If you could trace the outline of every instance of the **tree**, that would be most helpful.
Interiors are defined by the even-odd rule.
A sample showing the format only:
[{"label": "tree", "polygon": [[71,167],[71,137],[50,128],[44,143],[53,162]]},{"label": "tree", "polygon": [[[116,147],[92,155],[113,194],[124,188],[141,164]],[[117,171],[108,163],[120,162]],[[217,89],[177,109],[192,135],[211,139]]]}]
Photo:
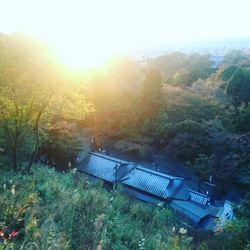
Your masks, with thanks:
[{"label": "tree", "polygon": [[228,81],[226,89],[227,94],[232,97],[233,100],[236,106],[238,106],[242,104],[240,103],[245,103],[247,104],[250,100],[250,70],[245,69],[241,68],[238,68],[233,74],[231,78]]},{"label": "tree", "polygon": [[[18,170],[18,154],[20,150],[21,139],[25,132],[29,133],[33,131],[37,138],[40,119],[53,94],[53,88],[47,78],[44,78],[45,74],[45,65],[49,62],[48,58],[41,57],[38,53],[33,53],[40,48],[40,44],[31,44],[30,39],[17,35],[14,36],[1,37],[0,50],[1,57],[0,68],[1,72],[0,81],[0,109],[1,111],[0,115],[2,124],[4,128],[10,155],[12,159],[13,170]],[[39,50],[40,53],[45,52],[43,48],[42,52]]]},{"label": "tree", "polygon": [[139,128],[141,124],[141,94],[144,77],[141,65],[139,63],[126,58],[113,59],[110,64],[106,64],[105,71],[95,71],[88,74],[88,81],[86,85],[88,91],[87,98],[95,107],[95,111],[88,121],[88,126],[91,127],[92,132],[95,136],[96,142],[101,146],[104,142],[103,138],[108,136],[110,139],[125,138],[133,136]]},{"label": "tree", "polygon": [[230,64],[237,64],[242,61],[246,59],[247,59],[247,57],[245,53],[241,50],[232,50],[228,52],[227,52],[226,56],[225,54],[224,62]]},{"label": "tree", "polygon": [[147,132],[147,126],[144,126],[144,127],[146,134],[150,134],[152,137],[152,141],[158,145],[164,145],[166,142],[168,138],[174,130],[174,126],[173,125],[170,121],[168,116],[167,113],[159,113],[157,117],[156,116],[151,126],[150,128],[149,126],[150,131]]},{"label": "tree", "polygon": [[84,100],[84,91],[82,86],[75,77],[70,72],[62,70],[64,68],[54,58],[48,49],[42,45],[29,38],[18,35],[1,37],[0,44],[0,88],[0,122],[4,129],[6,143],[8,146],[9,155],[12,160],[12,166],[15,171],[19,168],[19,154],[22,150],[22,146],[28,143],[31,145],[28,168],[29,171],[36,157],[38,148],[41,143],[41,134],[47,134],[52,119],[55,115],[69,119],[84,119],[85,115],[91,110],[90,105]]},{"label": "tree", "polygon": [[224,244],[225,249],[249,249],[250,243],[250,216],[250,193],[248,192],[245,196],[243,200],[241,202],[234,210],[235,216],[232,221],[227,224],[224,231],[218,238],[220,238],[222,242],[224,241],[223,246]]},{"label": "tree", "polygon": [[208,129],[208,125],[205,123],[198,122],[191,120],[184,120],[184,121],[176,123],[171,127],[173,127],[172,134],[172,138],[169,139],[167,148],[170,153],[176,158],[181,160],[194,162],[195,158],[197,158],[199,154],[205,154],[210,155],[213,151],[213,141],[211,141],[211,135]]},{"label": "tree", "polygon": [[145,118],[151,118],[156,115],[159,111],[161,107],[162,95],[162,91],[161,76],[160,71],[155,68],[149,68],[146,73],[143,88],[142,99],[144,112]]},{"label": "tree", "polygon": [[220,79],[222,79],[224,81],[228,81],[233,74],[237,69],[238,67],[234,65],[231,65],[229,66],[222,71],[220,75]]},{"label": "tree", "polygon": [[209,176],[212,172],[211,161],[212,157],[210,156],[209,158],[207,155],[201,154],[195,159],[194,164],[189,163],[191,166],[194,172],[198,177],[199,183],[198,182],[199,188],[199,193],[201,190],[201,185],[202,181],[205,181],[209,179]]},{"label": "tree", "polygon": [[250,106],[249,106],[242,109],[239,114],[236,118],[234,124],[236,132],[241,133],[243,133],[250,132]]},{"label": "tree", "polygon": [[152,63],[155,67],[161,71],[164,81],[165,82],[172,85],[179,85],[185,87],[190,86],[191,84],[199,79],[205,79],[212,73],[211,62],[208,56],[201,55],[196,53],[188,55],[183,53],[178,52],[174,52],[166,55],[165,56],[161,56],[155,59]]}]

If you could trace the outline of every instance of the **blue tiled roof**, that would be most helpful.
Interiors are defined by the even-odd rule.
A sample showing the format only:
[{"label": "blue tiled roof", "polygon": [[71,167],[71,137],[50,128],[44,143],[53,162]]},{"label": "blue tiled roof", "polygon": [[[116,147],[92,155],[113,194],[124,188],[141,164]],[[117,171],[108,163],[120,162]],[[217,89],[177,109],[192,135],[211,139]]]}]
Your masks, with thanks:
[{"label": "blue tiled roof", "polygon": [[135,188],[160,197],[165,198],[170,198],[181,183],[179,179],[178,178],[178,183],[174,183],[176,182],[175,178],[167,175],[161,174],[157,172],[148,170],[148,169],[140,167],[135,167],[130,173],[128,177],[123,180],[122,179],[122,183]]},{"label": "blue tiled roof", "polygon": [[189,190],[190,196],[190,200],[196,202],[200,204],[206,204],[208,202],[208,198],[207,196],[192,190]]},{"label": "blue tiled roof", "polygon": [[170,204],[170,208],[171,207],[184,215],[196,223],[197,223],[203,218],[209,214],[206,208],[205,208],[198,206],[192,202],[191,201],[173,200],[172,200]]},{"label": "blue tiled roof", "polygon": [[[169,198],[173,197],[175,193],[183,182],[182,178],[175,177],[144,168],[138,165],[112,157],[98,153],[91,153],[88,162],[84,166],[80,165],[79,169],[83,170],[86,173],[107,181],[114,183],[116,180],[116,167],[117,163],[120,166],[117,172],[118,181],[129,186],[160,197],[165,198]],[[189,199],[189,195],[186,194],[185,199]]]},{"label": "blue tiled roof", "polygon": [[213,227],[213,219],[220,217],[219,216],[220,209],[209,204],[209,201],[207,196],[192,190],[189,190],[182,178],[172,176],[148,169],[136,164],[98,153],[91,152],[87,160],[78,166],[78,169],[88,174],[109,182],[114,183],[117,181],[123,185],[127,193],[133,195],[137,198],[151,202],[156,203],[157,198],[165,199],[171,208],[187,217],[196,224],[200,223],[200,222],[208,227]]},{"label": "blue tiled roof", "polygon": [[118,174],[118,179],[122,178],[125,175],[131,170],[135,167],[135,164],[131,163],[98,153],[90,153],[90,155],[89,159],[86,164],[80,164],[78,168],[78,169],[83,171],[88,174],[92,175],[106,181],[113,182],[115,182],[116,178],[116,166],[117,164],[122,165],[119,167]]}]

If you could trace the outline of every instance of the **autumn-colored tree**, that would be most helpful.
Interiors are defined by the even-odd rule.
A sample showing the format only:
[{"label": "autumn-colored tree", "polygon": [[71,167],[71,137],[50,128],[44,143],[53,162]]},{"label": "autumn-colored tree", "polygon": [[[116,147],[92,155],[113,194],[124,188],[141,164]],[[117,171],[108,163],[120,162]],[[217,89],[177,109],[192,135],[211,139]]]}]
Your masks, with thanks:
[{"label": "autumn-colored tree", "polygon": [[149,68],[146,73],[144,83],[142,97],[143,106],[145,118],[150,118],[159,112],[162,99],[162,90],[161,75],[160,71],[155,68]]},{"label": "autumn-colored tree", "polygon": [[[12,166],[15,171],[19,168],[19,153],[30,155],[29,158],[28,171],[36,157],[38,148],[41,143],[40,139],[41,135],[46,135],[52,117],[57,116],[69,119],[83,119],[90,109],[90,105],[84,100],[84,91],[82,86],[72,73],[65,71],[63,66],[58,63],[48,49],[43,45],[29,38],[19,35],[14,35],[10,36],[2,35],[0,41],[0,106],[0,122],[4,129],[4,133],[9,154],[12,161]],[[22,152],[22,145],[30,144],[30,152]]]}]

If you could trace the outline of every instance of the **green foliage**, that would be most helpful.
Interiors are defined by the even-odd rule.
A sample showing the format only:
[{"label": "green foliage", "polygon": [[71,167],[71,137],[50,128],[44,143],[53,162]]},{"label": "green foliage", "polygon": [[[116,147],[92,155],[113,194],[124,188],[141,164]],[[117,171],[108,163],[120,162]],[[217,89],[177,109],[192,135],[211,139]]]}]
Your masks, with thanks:
[{"label": "green foliage", "polygon": [[238,67],[234,65],[232,65],[228,66],[225,70],[224,69],[220,75],[220,79],[222,79],[224,81],[228,81],[236,70],[237,70]]},{"label": "green foliage", "polygon": [[55,118],[71,120],[83,120],[87,115],[93,111],[92,106],[85,100],[84,93],[84,89],[81,82],[79,82],[78,75],[67,70],[56,60],[50,50],[43,45],[26,36],[18,35],[1,35],[0,46],[0,126],[4,128],[0,136],[4,141],[7,153],[12,162],[13,169],[16,170],[20,168],[19,161],[29,161],[28,170],[36,158],[38,149],[44,140],[48,139],[48,133],[50,126],[53,126],[53,122]]},{"label": "green foliage", "polygon": [[207,125],[205,123],[201,123],[190,120],[185,120],[176,124],[174,131],[175,135],[173,139],[169,143],[168,147],[171,152],[175,152],[174,155],[178,158],[187,161],[193,161],[200,154],[205,154],[209,155],[212,154],[213,145],[213,141],[207,139],[210,137]]},{"label": "green foliage", "polygon": [[226,53],[228,54],[225,55],[224,62],[225,62],[229,64],[237,64],[246,59],[247,59],[247,57],[245,53],[241,50],[232,50]]},{"label": "green foliage", "polygon": [[[93,185],[83,178],[77,176],[72,172],[65,174],[40,166],[34,167],[30,174],[5,170],[12,165],[15,170],[22,170],[30,159],[34,160],[38,149],[44,148],[49,158],[62,165],[86,153],[89,142],[89,131],[96,136],[96,144],[102,146],[102,141],[119,140],[135,142],[132,146],[145,154],[151,146],[163,146],[177,158],[190,161],[195,173],[199,176],[200,180],[206,180],[211,171],[216,178],[223,181],[234,175],[239,183],[249,187],[249,122],[250,80],[249,59],[241,50],[228,53],[224,60],[229,66],[217,77],[219,73],[211,75],[211,63],[208,57],[196,54],[173,53],[150,61],[145,69],[141,64],[124,57],[111,62],[105,70],[86,74],[70,71],[56,61],[51,51],[42,44],[22,35],[0,35],[0,182],[0,228],[10,225],[4,234],[8,234],[13,230],[19,230],[19,236],[0,244],[0,249],[166,249],[240,249],[249,248],[249,196],[236,212],[237,218],[229,225],[227,229],[211,240],[198,243],[183,229],[179,230],[180,226],[171,212],[160,205],[155,208],[133,201],[122,195],[120,191],[110,192],[101,189],[100,185]],[[223,89],[220,80],[226,81]]]},{"label": "green foliage", "polygon": [[211,63],[208,57],[203,55],[195,54],[188,55],[179,52],[175,52],[164,56],[159,57],[154,60],[153,65],[154,65],[161,70],[164,80],[168,83],[173,85],[190,86],[191,84],[199,79],[206,79],[212,72],[211,67]]},{"label": "green foliage", "polygon": [[241,203],[239,207],[237,207],[235,211],[236,213],[239,218],[245,218],[245,217],[249,219],[250,219],[250,193],[247,193],[244,199]]},{"label": "green foliage", "polygon": [[64,170],[68,169],[68,163],[71,162],[72,164],[76,161],[76,157],[80,162],[88,154],[89,148],[91,138],[88,130],[81,127],[81,125],[75,122],[71,121],[60,120],[53,123],[48,132],[48,136],[47,140],[44,140],[43,147],[48,159],[57,169]]},{"label": "green foliage", "polygon": [[[19,235],[8,242],[9,246],[13,243],[13,249],[28,249],[32,248],[45,249],[150,249],[191,249],[193,240],[184,231],[184,234],[179,233],[178,229],[179,225],[172,213],[168,210],[160,206],[156,208],[129,199],[122,195],[119,190],[112,193],[107,192],[99,186],[91,184],[82,176],[78,176],[71,172],[66,174],[62,173],[58,173],[51,169],[39,165],[32,168],[32,174],[13,173],[5,171],[1,171],[0,180],[0,203],[1,207],[0,220],[0,227],[4,227],[12,223],[8,230],[15,230],[19,231]],[[5,247],[1,242],[0,247]]]},{"label": "green foliage", "polygon": [[147,70],[145,77],[142,93],[142,99],[143,107],[142,107],[144,118],[149,118],[149,119],[156,115],[159,111],[161,106],[162,96],[162,90],[161,75],[159,71],[155,68],[151,68]]},{"label": "green foliage", "polygon": [[207,182],[212,171],[211,164],[211,157],[206,156],[208,155],[201,154],[195,159],[194,164],[191,164],[192,167],[196,175],[200,177],[199,178],[203,180],[207,180]]},{"label": "green foliage", "polygon": [[236,118],[234,122],[234,125],[236,132],[241,133],[245,133],[250,131],[250,106],[248,106],[239,111],[241,112],[239,114]]},{"label": "green foliage", "polygon": [[231,96],[236,106],[238,106],[242,103],[248,103],[250,100],[250,70],[245,69],[241,68],[238,68],[233,74],[231,78],[229,80],[227,84],[226,91],[229,96]]},{"label": "green foliage", "polygon": [[[180,226],[172,212],[160,205],[156,208],[140,202],[133,201],[121,194],[120,190],[111,192],[106,191],[99,186],[91,184],[82,176],[78,176],[73,173],[58,173],[51,169],[41,166],[34,166],[32,174],[11,173],[6,171],[1,171],[0,180],[0,203],[1,207],[0,220],[0,228],[12,224],[8,230],[18,230],[19,236],[0,244],[0,249],[103,249],[212,249],[245,249],[249,241],[249,201],[248,196],[236,212],[237,217],[227,225],[226,229],[213,238],[196,241],[190,232]],[[195,165],[206,165],[208,157],[200,156]]]},{"label": "green foliage", "polygon": [[200,192],[201,185],[201,181],[207,181],[209,180],[209,176],[213,173],[212,162],[212,156],[208,157],[207,155],[203,154],[199,154],[197,158],[195,159],[193,165],[190,161],[188,164],[192,169],[196,176],[198,176],[199,180],[199,190]]},{"label": "green foliage", "polygon": [[[214,242],[213,241],[209,241],[209,245],[211,249],[221,249],[220,246],[223,245],[225,250],[226,249],[230,249],[234,250],[243,249],[249,249],[250,245],[250,221],[249,217],[250,205],[250,197],[249,192],[242,201],[239,206],[235,208],[235,213],[237,217],[235,217],[232,221],[227,224],[225,229],[222,233],[217,236]],[[220,244],[218,248],[215,243]]]},{"label": "green foliage", "polygon": [[[138,63],[126,58],[121,58],[112,62],[107,68],[105,73],[101,71],[90,73],[86,76],[88,76],[86,96],[89,101],[94,105],[96,110],[89,118],[87,123],[96,139],[101,135],[108,136],[112,139],[116,139],[136,134],[139,129],[138,128],[141,124],[141,115],[142,111],[141,106],[141,99],[144,76],[142,69]],[[100,140],[98,140],[97,144],[101,144]]]},{"label": "green foliage", "polygon": [[149,137],[152,137],[153,141],[153,143],[156,143],[160,145],[164,145],[168,139],[172,134],[174,130],[174,128],[173,124],[170,120],[167,114],[168,113],[159,113],[153,121],[151,124],[149,120],[145,120],[144,127],[143,126],[144,132],[144,134]]},{"label": "green foliage", "polygon": [[213,119],[222,112],[216,102],[208,98],[203,97],[198,94],[187,91],[182,90],[176,95],[172,95],[171,91],[167,92],[165,96],[166,100],[166,111],[171,121],[176,122],[180,122],[184,120],[192,120],[198,122],[205,120],[211,120]]}]

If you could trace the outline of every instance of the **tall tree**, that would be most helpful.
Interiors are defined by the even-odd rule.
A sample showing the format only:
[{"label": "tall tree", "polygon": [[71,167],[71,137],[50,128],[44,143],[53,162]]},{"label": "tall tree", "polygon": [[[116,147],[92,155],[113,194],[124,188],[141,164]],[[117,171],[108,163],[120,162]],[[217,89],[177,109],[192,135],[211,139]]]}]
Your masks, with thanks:
[{"label": "tall tree", "polygon": [[19,168],[19,154],[22,150],[22,146],[28,143],[31,144],[30,151],[30,157],[28,167],[29,171],[36,157],[38,148],[41,143],[41,134],[46,133],[50,124],[52,117],[56,115],[71,119],[83,119],[89,110],[89,106],[84,98],[84,92],[81,85],[73,75],[63,69],[62,65],[59,64],[47,48],[33,40],[29,38],[18,35],[12,36],[1,36],[0,43],[0,119],[1,125],[4,127],[6,143],[8,146],[9,155],[12,161],[12,166],[15,171]]},{"label": "tall tree", "polygon": [[191,164],[191,168],[192,167],[194,172],[198,177],[198,181],[199,193],[201,190],[201,185],[202,181],[204,181],[209,180],[209,176],[212,172],[212,167],[211,160],[212,158],[207,156],[203,154],[201,154],[195,159],[194,164]]},{"label": "tall tree", "polygon": [[236,70],[235,70],[232,76],[228,81],[226,89],[227,94],[232,97],[233,101],[234,101],[235,105],[239,106],[242,103],[246,103],[250,102],[250,70],[241,68],[240,67]]},{"label": "tall tree", "polygon": [[146,73],[145,79],[144,81],[142,99],[145,118],[151,118],[159,112],[161,107],[162,97],[162,90],[161,75],[160,71],[155,68],[149,68]]}]

